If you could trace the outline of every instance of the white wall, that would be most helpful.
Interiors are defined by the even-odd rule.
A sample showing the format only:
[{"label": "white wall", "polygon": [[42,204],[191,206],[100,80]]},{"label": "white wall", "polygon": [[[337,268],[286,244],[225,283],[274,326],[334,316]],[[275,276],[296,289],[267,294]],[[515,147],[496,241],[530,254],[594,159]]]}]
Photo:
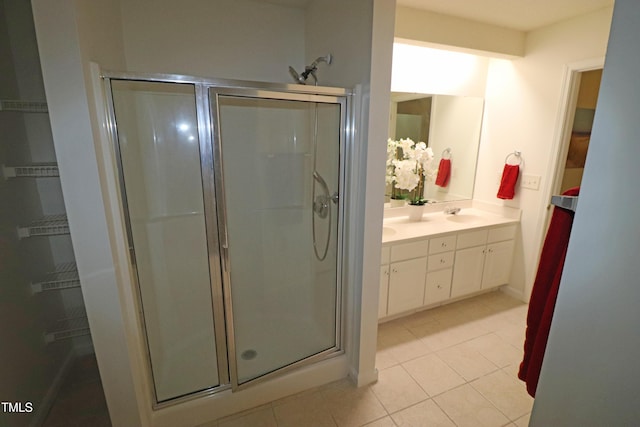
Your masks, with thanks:
[{"label": "white wall", "polygon": [[592,426],[613,425],[638,425],[640,421],[637,392],[640,375],[636,365],[640,357],[640,342],[638,337],[640,289],[638,285],[640,243],[637,222],[640,212],[636,184],[640,173],[637,165],[640,149],[637,139],[640,129],[637,113],[640,106],[640,86],[636,83],[640,70],[640,59],[636,53],[640,38],[640,3],[634,0],[616,0],[611,34],[581,192],[573,227],[531,421],[531,426],[568,425]]},{"label": "white wall", "polygon": [[353,309],[347,319],[346,338],[350,359],[350,376],[360,385],[370,383],[376,379],[375,360],[377,333],[377,320],[379,265],[381,245],[384,168],[386,157],[386,139],[388,123],[390,68],[395,0],[360,0],[354,1],[330,0],[321,2],[310,2],[307,14],[307,62],[331,52],[334,56],[334,65],[319,68],[320,83],[348,87],[359,84],[362,97],[353,99],[357,103],[356,120],[360,123],[355,129],[353,152],[347,159],[347,180],[352,191],[344,198],[349,223],[346,230],[348,264],[345,271],[348,282],[347,302]]},{"label": "white wall", "polygon": [[[5,402],[32,402],[32,413],[10,413],[0,410],[0,424],[18,427],[40,424],[44,419],[61,380],[69,366],[73,353],[73,342],[67,341],[45,345],[43,338],[45,331],[57,325],[56,320],[64,317],[64,301],[60,292],[31,294],[29,282],[42,279],[44,274],[53,270],[56,253],[52,251],[51,239],[38,237],[20,240],[16,239],[15,232],[16,227],[40,218],[45,214],[64,212],[60,184],[56,178],[34,180],[22,178],[5,180],[0,177],[0,311],[2,319],[0,326],[0,340],[3,349],[0,358],[0,395]],[[0,1],[0,100],[17,100],[44,101],[45,97],[30,5],[28,1],[4,1]],[[0,127],[2,131],[0,154],[0,164],[13,165],[42,161],[55,162],[55,154],[47,114],[0,112]],[[68,235],[60,238],[68,240]]]},{"label": "white wall", "polygon": [[103,201],[95,146],[91,143],[99,127],[92,128],[91,120],[95,107],[86,88],[89,77],[89,58],[99,61],[107,67],[122,68],[124,63],[123,59],[118,5],[114,2],[83,2],[71,0],[52,2],[35,0],[32,6],[55,145],[77,264],[104,390],[113,425],[141,425],[141,420],[133,383],[124,324],[126,323],[120,304],[115,265],[106,218],[108,214]]},{"label": "white wall", "polygon": [[[543,236],[554,171],[557,146],[562,124],[558,119],[563,111],[562,98],[564,80],[567,64],[604,56],[608,37],[611,8],[601,10],[527,33],[525,58],[510,60],[494,59],[490,62],[487,83],[485,110],[474,195],[474,199],[522,209],[522,235],[521,248],[517,246],[510,286],[513,293],[527,300],[537,269],[537,262]],[[498,180],[506,155],[515,150],[521,150],[524,161],[522,172],[542,176],[540,191],[518,188],[512,201],[502,201],[496,198]]]},{"label": "white wall", "polygon": [[303,9],[273,5],[266,2],[242,0],[182,0],[121,0],[123,34],[128,71],[193,75],[206,77],[292,83],[288,68],[289,64],[298,70],[304,69],[305,29],[305,15]]},{"label": "white wall", "polygon": [[[200,423],[347,375],[345,356],[323,362],[320,371],[305,369],[235,394],[227,392],[152,412],[143,356],[144,352],[137,329],[134,299],[129,281],[124,244],[114,184],[103,179],[114,179],[108,153],[101,144],[104,131],[90,82],[90,60],[95,60],[106,69],[191,74],[225,78],[289,82],[288,65],[299,67],[308,59],[331,52],[336,56],[336,67],[326,67],[327,84],[351,87],[359,84],[364,97],[357,117],[362,125],[353,128],[357,142],[349,162],[353,199],[347,200],[352,226],[348,229],[352,263],[348,268],[351,309],[349,335],[352,373],[361,384],[375,379],[375,354],[378,268],[380,247],[385,150],[383,142],[387,132],[389,70],[395,2],[386,0],[335,1],[314,12],[315,2],[311,2],[309,12],[263,3],[238,1],[142,2],[118,1],[97,3],[77,0],[53,2],[33,0],[47,93],[51,101],[52,119],[72,231],[98,360],[114,425],[141,425],[168,426]],[[309,38],[309,52],[304,53],[305,27],[313,24],[322,27]],[[368,151],[367,135],[380,135],[381,144]],[[380,33],[372,32],[372,19],[383,28]]]}]

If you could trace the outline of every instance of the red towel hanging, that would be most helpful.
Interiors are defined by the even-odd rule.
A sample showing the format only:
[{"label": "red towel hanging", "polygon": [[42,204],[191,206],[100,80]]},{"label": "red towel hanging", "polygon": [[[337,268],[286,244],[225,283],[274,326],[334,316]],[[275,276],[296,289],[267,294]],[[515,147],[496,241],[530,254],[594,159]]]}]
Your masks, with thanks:
[{"label": "red towel hanging", "polygon": [[[564,263],[574,216],[574,211],[555,206],[543,247],[536,277],[534,283],[528,310],[526,335],[524,346],[524,357],[519,368],[518,377],[526,383],[527,390],[530,395],[535,397],[536,390],[554,310]],[[576,197],[579,193],[579,186],[565,191],[563,195]]]},{"label": "red towel hanging", "polygon": [[516,184],[519,174],[519,165],[515,165],[505,164],[504,167],[500,185],[497,195],[498,198],[503,199],[513,199],[515,195],[515,190]]},{"label": "red towel hanging", "polygon": [[435,184],[441,187],[445,187],[448,185],[450,176],[451,168],[451,160],[447,158],[442,158],[439,164],[437,176],[435,182]]}]

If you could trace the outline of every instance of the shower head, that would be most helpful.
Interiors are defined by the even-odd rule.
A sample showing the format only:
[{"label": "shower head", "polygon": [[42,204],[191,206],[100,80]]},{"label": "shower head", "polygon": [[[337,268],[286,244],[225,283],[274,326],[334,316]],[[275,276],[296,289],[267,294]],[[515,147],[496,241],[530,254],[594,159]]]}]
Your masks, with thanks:
[{"label": "shower head", "polygon": [[304,84],[306,79],[301,77],[297,72],[292,66],[289,66],[289,72],[290,74],[297,83]]},{"label": "shower head", "polygon": [[298,84],[306,84],[307,80],[310,75],[314,78],[314,83],[317,85],[318,80],[316,75],[317,67],[319,63],[324,62],[330,65],[332,61],[332,56],[333,55],[329,54],[323,57],[319,57],[309,65],[305,67],[305,70],[301,73],[299,75],[293,67],[289,66],[289,72],[294,79]]}]

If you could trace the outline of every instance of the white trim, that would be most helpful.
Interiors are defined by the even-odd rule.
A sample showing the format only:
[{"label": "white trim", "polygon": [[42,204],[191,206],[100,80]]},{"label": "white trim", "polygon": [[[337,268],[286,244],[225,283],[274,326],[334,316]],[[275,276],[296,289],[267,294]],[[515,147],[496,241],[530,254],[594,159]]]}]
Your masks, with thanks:
[{"label": "white trim", "polygon": [[[605,61],[605,56],[573,62],[566,64],[562,84],[559,109],[560,113],[557,118],[554,133],[553,142],[551,146],[550,164],[554,166],[553,179],[549,180],[543,188],[542,199],[549,201],[552,195],[558,192],[562,181],[562,164],[566,159],[569,146],[569,136],[571,131],[580,81],[580,73],[603,68]],[[549,202],[540,205],[538,216],[538,222],[536,226],[538,235],[536,259],[535,266],[538,263],[545,237],[547,227],[550,217]],[[533,281],[525,283],[524,300],[528,302],[533,286]]]}]

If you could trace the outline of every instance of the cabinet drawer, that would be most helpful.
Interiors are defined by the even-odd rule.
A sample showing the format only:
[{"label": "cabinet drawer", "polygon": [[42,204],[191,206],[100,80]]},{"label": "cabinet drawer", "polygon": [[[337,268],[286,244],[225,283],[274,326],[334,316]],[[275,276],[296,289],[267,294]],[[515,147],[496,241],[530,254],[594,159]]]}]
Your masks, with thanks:
[{"label": "cabinet drawer", "polygon": [[462,249],[486,244],[487,242],[488,231],[486,230],[481,230],[469,232],[459,233],[458,236],[456,249]]},{"label": "cabinet drawer", "polygon": [[429,249],[429,254],[435,254],[450,251],[455,249],[456,241],[456,235],[451,235],[453,236],[448,236],[436,238],[430,240]]},{"label": "cabinet drawer", "polygon": [[502,241],[509,240],[514,238],[516,233],[516,224],[512,225],[494,228],[489,230],[488,237],[488,243],[492,243]]},{"label": "cabinet drawer", "polygon": [[390,261],[390,255],[391,247],[389,246],[385,246],[387,247],[382,247],[381,258],[381,265],[388,264]]},{"label": "cabinet drawer", "polygon": [[395,245],[391,246],[391,262],[412,259],[412,258],[425,257],[428,253],[428,239],[420,241]]},{"label": "cabinet drawer", "polygon": [[454,256],[454,251],[444,253],[432,255],[428,257],[428,271],[431,271],[445,268],[449,268],[453,266]]}]

